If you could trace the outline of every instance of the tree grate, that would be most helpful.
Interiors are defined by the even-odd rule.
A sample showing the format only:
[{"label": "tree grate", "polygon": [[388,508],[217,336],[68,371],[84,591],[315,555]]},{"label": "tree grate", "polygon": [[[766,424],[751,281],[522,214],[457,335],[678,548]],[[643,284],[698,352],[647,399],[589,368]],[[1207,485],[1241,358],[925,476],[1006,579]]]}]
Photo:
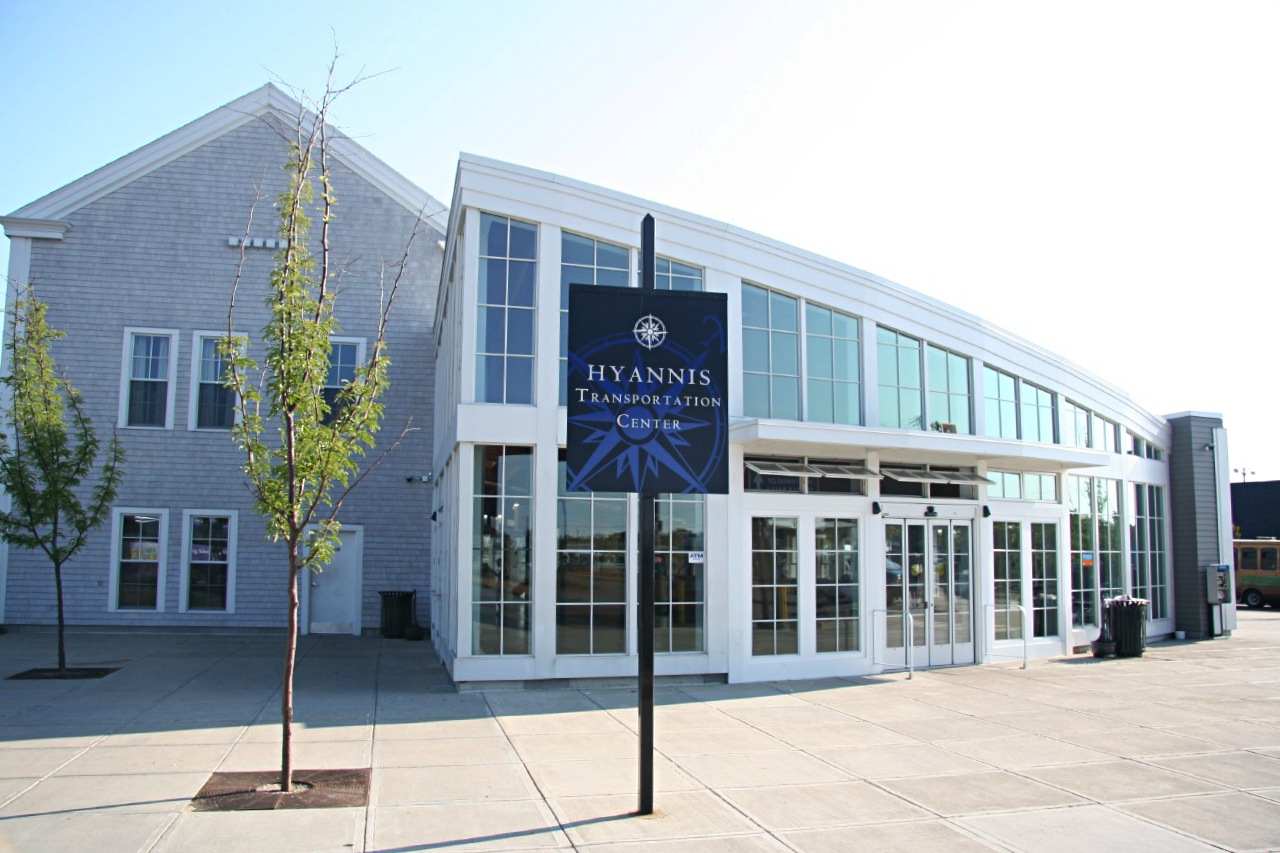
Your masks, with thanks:
[{"label": "tree grate", "polygon": [[293,774],[294,791],[287,794],[270,788],[278,787],[280,771],[221,772],[213,773],[188,806],[191,811],[235,811],[361,807],[368,806],[370,769],[347,769],[295,770]]}]

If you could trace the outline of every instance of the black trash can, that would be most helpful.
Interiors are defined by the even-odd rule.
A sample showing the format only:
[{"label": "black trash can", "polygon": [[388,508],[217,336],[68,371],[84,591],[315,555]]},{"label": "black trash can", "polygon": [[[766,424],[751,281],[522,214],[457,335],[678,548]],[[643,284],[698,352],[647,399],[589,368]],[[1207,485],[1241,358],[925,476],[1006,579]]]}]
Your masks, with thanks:
[{"label": "black trash can", "polygon": [[1148,601],[1122,596],[1107,601],[1107,616],[1111,624],[1111,635],[1116,644],[1116,657],[1140,657],[1145,651],[1147,635],[1147,613]]},{"label": "black trash can", "polygon": [[412,591],[379,591],[382,600],[381,615],[381,637],[399,639],[405,636],[406,628],[414,622],[413,613],[413,603],[416,593]]}]

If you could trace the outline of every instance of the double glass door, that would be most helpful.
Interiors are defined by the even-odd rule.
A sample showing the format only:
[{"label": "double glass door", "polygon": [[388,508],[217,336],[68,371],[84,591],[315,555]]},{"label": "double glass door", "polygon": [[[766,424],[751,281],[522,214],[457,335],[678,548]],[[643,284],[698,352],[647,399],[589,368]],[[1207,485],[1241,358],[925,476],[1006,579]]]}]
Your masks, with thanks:
[{"label": "double glass door", "polygon": [[966,521],[890,520],[885,525],[885,578],[886,592],[884,661],[891,664],[906,665],[910,645],[910,664],[915,667],[943,666],[974,662],[972,558],[972,524]]}]

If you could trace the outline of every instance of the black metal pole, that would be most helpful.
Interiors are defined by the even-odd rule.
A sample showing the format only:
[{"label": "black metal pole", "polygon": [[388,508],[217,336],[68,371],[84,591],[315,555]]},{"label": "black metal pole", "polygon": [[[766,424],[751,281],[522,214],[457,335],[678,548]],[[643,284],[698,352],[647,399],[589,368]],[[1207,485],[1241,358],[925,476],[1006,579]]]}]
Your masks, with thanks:
[{"label": "black metal pole", "polygon": [[[646,490],[639,497],[638,614],[639,746],[639,815],[653,814],[654,692],[654,662],[655,538],[656,494]],[[655,290],[655,219],[647,213],[642,223],[641,244],[641,286],[645,291]]]}]

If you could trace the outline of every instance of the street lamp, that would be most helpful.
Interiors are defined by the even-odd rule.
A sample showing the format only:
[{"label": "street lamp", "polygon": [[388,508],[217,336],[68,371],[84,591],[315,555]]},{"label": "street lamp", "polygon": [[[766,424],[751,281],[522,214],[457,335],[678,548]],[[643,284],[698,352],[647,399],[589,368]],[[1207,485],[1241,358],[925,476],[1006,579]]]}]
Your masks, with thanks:
[{"label": "street lamp", "polygon": [[1256,471],[1251,470],[1244,468],[1234,468],[1233,472],[1242,476],[1242,482],[1247,482],[1248,475],[1256,475]]}]

